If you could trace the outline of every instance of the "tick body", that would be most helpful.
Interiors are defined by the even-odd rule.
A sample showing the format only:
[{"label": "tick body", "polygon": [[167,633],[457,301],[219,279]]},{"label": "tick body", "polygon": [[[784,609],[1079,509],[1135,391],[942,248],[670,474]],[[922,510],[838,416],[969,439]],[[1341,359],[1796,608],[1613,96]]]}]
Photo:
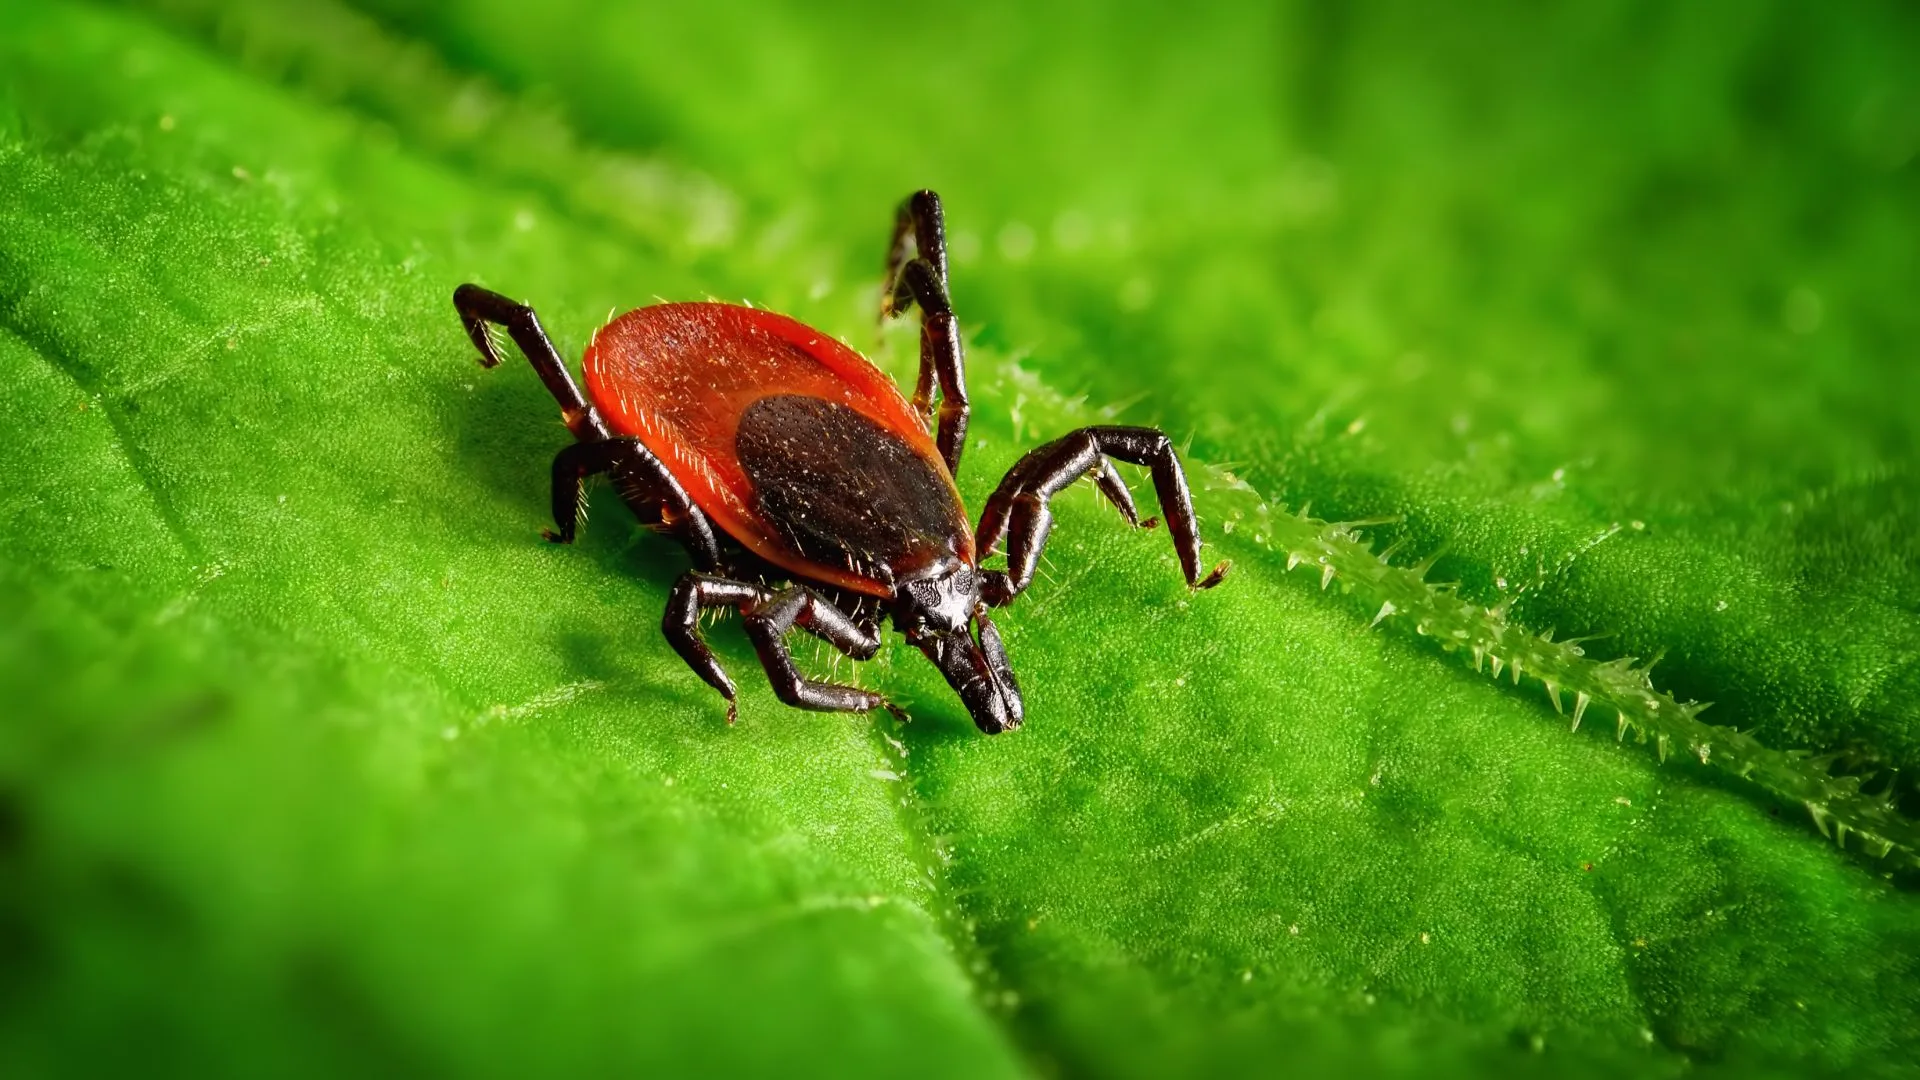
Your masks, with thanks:
[{"label": "tick body", "polygon": [[[1112,458],[1148,467],[1189,587],[1217,585],[1228,564],[1200,576],[1200,544],[1184,474],[1166,435],[1147,427],[1084,427],[1028,453],[1009,471],[971,528],[955,484],[968,416],[963,353],[948,294],[944,231],[939,199],[923,190],[900,205],[888,254],[882,316],[922,310],[920,373],[909,401],[881,371],[838,340],[779,314],[721,303],[669,303],[630,311],[603,326],[585,352],[583,396],[530,308],[472,284],[456,289],[454,303],[486,367],[500,362],[487,324],[504,325],[553,394],[576,441],[558,452],[553,467],[554,542],[571,542],[577,529],[583,479],[604,472],[640,519],[680,538],[696,564],[674,587],[662,628],[675,650],[736,709],[735,687],[699,634],[699,613],[714,606],[738,609],[777,695],[789,705],[832,712],[894,708],[881,694],[800,675],[785,640],[798,627],[859,661],[875,655],[883,616],[941,670],[982,732],[1017,729],[1025,718],[1021,693],[988,609],[1004,606],[1027,588],[1052,525],[1049,498],[1082,476],[1090,477],[1130,524],[1143,525]],[[979,567],[1005,540],[1006,571]]]}]

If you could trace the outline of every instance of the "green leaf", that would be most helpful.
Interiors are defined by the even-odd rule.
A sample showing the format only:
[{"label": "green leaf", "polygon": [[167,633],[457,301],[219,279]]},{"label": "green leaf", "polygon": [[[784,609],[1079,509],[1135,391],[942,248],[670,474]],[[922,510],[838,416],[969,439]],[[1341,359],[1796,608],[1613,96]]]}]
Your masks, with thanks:
[{"label": "green leaf", "polygon": [[[381,3],[6,3],[0,46],[0,1038],[0,1071],[409,1072],[1211,1073],[1249,1068],[1438,1073],[1901,1072],[1920,1051],[1920,915],[1908,870],[1920,748],[1920,531],[1915,182],[1920,110],[1912,12],[1890,4],[1835,19],[1785,5],[1448,12],[1302,5],[1255,11],[789,9]],[[447,300],[467,280],[529,299],[570,356],[609,314],[660,297],[749,299],[835,332],[910,378],[914,330],[872,331],[881,243],[893,202],[923,184],[946,197],[975,412],[961,488],[974,508],[1023,449],[1087,422],[1158,423],[1186,446],[1209,542],[1237,566],[1221,589],[1188,595],[1162,532],[1128,532],[1087,492],[1068,492],[1037,586],[999,621],[1028,697],[1028,727],[987,740],[910,648],[838,672],[907,702],[914,722],[798,713],[777,703],[730,625],[711,634],[744,691],[738,725],[658,637],[659,611],[686,558],[606,498],[574,549],[540,542],[548,461],[566,435],[525,367],[479,370]]]}]

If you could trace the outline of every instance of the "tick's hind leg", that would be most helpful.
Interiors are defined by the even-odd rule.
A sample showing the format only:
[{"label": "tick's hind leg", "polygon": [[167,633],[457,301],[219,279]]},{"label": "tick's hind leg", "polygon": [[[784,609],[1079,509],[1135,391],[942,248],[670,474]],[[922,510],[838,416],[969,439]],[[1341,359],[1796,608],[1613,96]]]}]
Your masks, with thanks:
[{"label": "tick's hind leg", "polygon": [[452,299],[468,334],[480,354],[482,365],[492,368],[502,361],[488,329],[488,323],[503,325],[561,407],[564,422],[577,439],[584,442],[607,438],[609,431],[581,393],[531,307],[518,303],[503,295],[470,283],[458,286]]},{"label": "tick's hind leg", "polygon": [[546,532],[547,539],[559,543],[573,543],[581,516],[583,481],[589,476],[610,472],[623,499],[644,524],[662,524],[686,546],[697,567],[710,571],[720,569],[721,559],[714,529],[704,512],[694,503],[670,471],[636,438],[613,437],[568,445],[555,456],[552,471],[552,508],[557,530]]},{"label": "tick's hind leg", "polygon": [[1091,475],[1100,489],[1131,524],[1151,526],[1153,521],[1140,522],[1128,491],[1111,464],[1110,458],[1150,468],[1161,508],[1188,586],[1197,590],[1217,585],[1231,565],[1223,561],[1202,579],[1200,575],[1200,539],[1184,472],[1169,439],[1159,430],[1136,427],[1099,426],[1081,429],[1027,453],[1012,468],[986,503],[976,534],[976,549],[983,557],[1006,537],[1009,563],[1007,575],[989,575],[985,596],[991,604],[1003,605],[1028,587],[1052,526],[1050,498],[1083,476]]},{"label": "tick's hind leg", "polygon": [[729,724],[737,718],[737,689],[699,633],[699,615],[707,608],[730,607],[742,611],[745,627],[778,698],[790,706],[819,711],[867,712],[879,707],[903,715],[881,695],[855,687],[803,678],[794,664],[784,636],[797,625],[855,660],[869,660],[879,649],[878,637],[811,590],[797,585],[776,591],[759,585],[689,571],[679,579],[670,598],[662,626],[669,643],[705,681],[727,698]]},{"label": "tick's hind leg", "polygon": [[578,441],[561,450],[553,462],[552,506],[557,530],[545,534],[555,542],[572,543],[578,529],[584,478],[603,473],[611,474],[623,499],[644,524],[664,524],[685,544],[698,567],[711,570],[720,568],[719,550],[712,525],[665,466],[634,438],[615,438],[582,394],[531,308],[477,285],[463,284],[454,291],[454,304],[484,366],[495,367],[502,361],[488,328],[490,323],[504,326],[561,407],[564,422]]},{"label": "tick's hind leg", "polygon": [[936,444],[951,473],[957,474],[970,411],[966,388],[964,354],[948,291],[948,267],[942,206],[936,193],[926,189],[909,196],[898,208],[889,248],[881,302],[882,319],[906,313],[917,302],[922,312],[920,363],[912,403],[924,420],[932,417],[932,394],[937,383],[941,399]]}]

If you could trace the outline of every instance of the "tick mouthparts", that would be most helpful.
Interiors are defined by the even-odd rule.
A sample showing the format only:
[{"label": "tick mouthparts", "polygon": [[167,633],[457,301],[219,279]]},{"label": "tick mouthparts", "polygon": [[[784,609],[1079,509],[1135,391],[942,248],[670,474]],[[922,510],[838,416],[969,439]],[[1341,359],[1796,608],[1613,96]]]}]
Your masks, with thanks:
[{"label": "tick mouthparts", "polygon": [[984,733],[995,734],[1018,729],[1024,720],[1024,708],[1017,682],[1009,664],[997,630],[989,620],[983,616],[978,618],[978,637],[965,632],[942,636],[923,643],[921,648],[940,670],[967,708],[977,727]]},{"label": "tick mouthparts", "polygon": [[973,719],[973,725],[990,735],[1018,729],[1028,710],[1020,699],[1020,683],[1006,657],[1006,646],[1000,645],[1000,631],[984,614],[977,618],[977,636],[963,632],[948,638],[947,656],[941,668]]},{"label": "tick mouthparts", "polygon": [[1024,718],[1024,708],[1017,681],[995,625],[983,611],[974,617],[978,626],[977,645],[993,680],[1011,708],[1011,727],[1018,727]]}]

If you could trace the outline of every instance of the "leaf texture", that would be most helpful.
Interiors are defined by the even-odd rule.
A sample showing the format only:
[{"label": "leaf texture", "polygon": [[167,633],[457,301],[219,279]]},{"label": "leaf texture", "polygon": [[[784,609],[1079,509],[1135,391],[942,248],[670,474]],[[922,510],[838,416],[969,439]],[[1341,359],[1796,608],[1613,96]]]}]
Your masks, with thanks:
[{"label": "leaf texture", "polygon": [[[1433,14],[1394,4],[1171,10],[685,6],[1,2],[0,13],[0,882],[0,1071],[525,1073],[1194,1074],[1261,1068],[1459,1075],[1900,1074],[1920,1051],[1920,912],[1910,875],[1720,758],[1659,736],[1577,680],[1618,671],[1814,777],[1912,822],[1920,737],[1917,365],[1914,16],[1897,4],[1827,18],[1787,4]],[[914,650],[891,645],[869,666],[805,659],[906,701],[913,723],[799,713],[775,702],[731,624],[710,631],[744,691],[739,725],[659,639],[659,609],[686,559],[607,498],[573,550],[540,542],[548,461],[566,435],[525,367],[479,370],[447,299],[466,280],[530,300],[570,356],[610,314],[657,298],[750,300],[834,332],[910,379],[914,331],[873,332],[881,246],[893,202],[919,185],[946,197],[975,412],[960,487],[973,508],[1025,448],[1089,422],[1157,423],[1187,448],[1209,543],[1237,566],[1221,589],[1189,596],[1162,532],[1129,532],[1087,492],[1067,492],[1037,586],[999,621],[1028,698],[1028,727],[986,740]],[[1569,651],[1575,675],[1449,643],[1435,597]]]}]

